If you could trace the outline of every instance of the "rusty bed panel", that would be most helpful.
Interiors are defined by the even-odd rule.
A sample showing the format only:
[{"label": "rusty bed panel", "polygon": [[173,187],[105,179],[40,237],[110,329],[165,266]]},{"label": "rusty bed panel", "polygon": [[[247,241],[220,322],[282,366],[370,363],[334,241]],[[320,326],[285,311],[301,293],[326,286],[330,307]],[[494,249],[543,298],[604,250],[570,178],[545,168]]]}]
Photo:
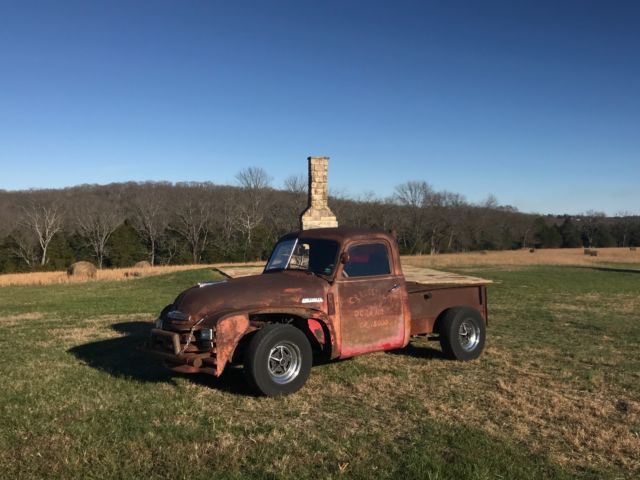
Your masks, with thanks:
[{"label": "rusty bed panel", "polygon": [[414,283],[407,286],[409,293],[409,305],[411,312],[411,335],[432,333],[436,319],[444,310],[456,306],[465,306],[477,309],[486,321],[486,286],[478,285],[454,287],[450,285],[428,286]]}]

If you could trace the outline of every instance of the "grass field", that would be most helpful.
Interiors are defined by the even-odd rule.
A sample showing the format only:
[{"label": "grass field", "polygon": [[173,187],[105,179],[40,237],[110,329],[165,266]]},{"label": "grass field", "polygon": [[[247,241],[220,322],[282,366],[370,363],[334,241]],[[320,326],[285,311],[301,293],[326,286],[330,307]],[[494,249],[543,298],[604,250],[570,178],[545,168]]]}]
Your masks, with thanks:
[{"label": "grass field", "polygon": [[0,478],[155,478],[280,478],[417,478],[421,479],[502,478],[636,478],[640,477],[640,276],[633,268],[522,266],[517,269],[487,266],[474,268],[472,273],[497,281],[489,290],[490,318],[486,351],[479,360],[463,364],[442,359],[437,342],[418,341],[402,351],[374,354],[315,367],[306,388],[285,399],[252,397],[238,369],[227,370],[221,379],[172,374],[135,349],[147,337],[153,316],[183,288],[213,276],[209,270],[190,270],[120,282],[111,281],[41,286],[9,286],[0,288],[0,427]]}]

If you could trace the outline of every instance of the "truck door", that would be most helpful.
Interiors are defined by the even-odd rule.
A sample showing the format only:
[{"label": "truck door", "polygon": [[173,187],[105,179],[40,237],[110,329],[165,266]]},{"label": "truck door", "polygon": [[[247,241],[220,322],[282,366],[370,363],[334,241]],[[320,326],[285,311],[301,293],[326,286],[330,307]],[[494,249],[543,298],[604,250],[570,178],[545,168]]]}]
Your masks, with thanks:
[{"label": "truck door", "polygon": [[368,352],[403,347],[405,328],[403,313],[402,293],[404,286],[404,276],[393,274],[394,270],[390,260],[389,247],[386,242],[381,240],[374,242],[358,243],[348,246],[344,262],[340,267],[336,277],[340,318],[341,340],[341,357],[348,357]]}]

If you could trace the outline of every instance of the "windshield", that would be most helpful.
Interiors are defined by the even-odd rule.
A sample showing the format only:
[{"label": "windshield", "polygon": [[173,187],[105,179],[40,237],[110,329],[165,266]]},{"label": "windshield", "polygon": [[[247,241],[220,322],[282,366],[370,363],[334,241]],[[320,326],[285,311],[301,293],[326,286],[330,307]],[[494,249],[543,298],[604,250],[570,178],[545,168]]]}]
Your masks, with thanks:
[{"label": "windshield", "polygon": [[291,270],[299,270],[308,271],[319,275],[328,276],[332,275],[335,267],[339,246],[337,242],[329,240],[292,238],[281,241],[275,247],[267,265],[264,271]]}]

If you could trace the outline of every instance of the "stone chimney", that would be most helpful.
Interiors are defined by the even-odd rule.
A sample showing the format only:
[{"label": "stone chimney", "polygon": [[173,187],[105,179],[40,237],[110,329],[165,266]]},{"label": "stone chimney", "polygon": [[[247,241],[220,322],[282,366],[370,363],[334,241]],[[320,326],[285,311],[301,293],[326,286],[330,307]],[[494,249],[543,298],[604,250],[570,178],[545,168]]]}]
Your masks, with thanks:
[{"label": "stone chimney", "polygon": [[302,230],[314,228],[337,227],[338,223],[335,216],[328,207],[328,193],[327,189],[328,165],[329,157],[308,157],[309,175],[308,202],[308,206],[301,216],[301,226]]}]

